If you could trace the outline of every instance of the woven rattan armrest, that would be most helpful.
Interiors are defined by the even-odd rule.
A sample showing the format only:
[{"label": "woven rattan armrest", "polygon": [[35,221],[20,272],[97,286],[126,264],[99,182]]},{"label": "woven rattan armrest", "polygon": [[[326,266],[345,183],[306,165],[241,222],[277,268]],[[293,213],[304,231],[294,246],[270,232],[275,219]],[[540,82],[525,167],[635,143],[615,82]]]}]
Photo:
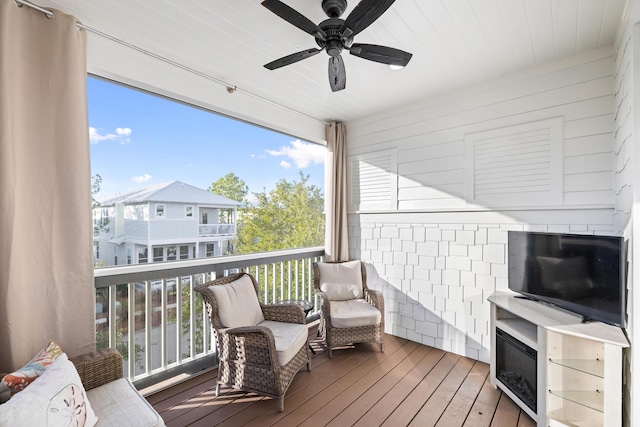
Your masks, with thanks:
[{"label": "woven rattan armrest", "polygon": [[271,330],[264,326],[246,326],[242,327],[223,329],[217,331],[219,335],[220,357],[228,357],[234,360],[242,360],[243,362],[260,364],[265,363],[264,357],[266,354],[270,363],[277,363],[277,356],[275,343],[275,339]]},{"label": "woven rattan armrest", "polygon": [[383,295],[381,291],[371,289],[367,289],[365,292],[365,297],[366,301],[370,303],[370,304],[378,309],[382,312],[384,312],[384,300]]},{"label": "woven rattan armrest", "polygon": [[330,305],[330,300],[327,293],[323,292],[318,290],[316,290],[315,294],[318,298],[320,301],[322,306],[327,305],[327,306]]},{"label": "woven rattan armrest", "polygon": [[74,363],[85,389],[89,390],[123,377],[123,359],[119,352],[115,349],[111,348],[107,348],[84,354],[70,359]]},{"label": "woven rattan armrest", "polygon": [[327,322],[329,327],[331,324],[331,315],[330,317],[331,309],[331,301],[326,293],[318,290],[317,289],[315,293],[319,300],[320,300],[320,304],[322,316],[325,322]]},{"label": "woven rattan armrest", "polygon": [[231,335],[252,334],[256,334],[260,336],[264,336],[265,344],[267,344],[273,341],[275,346],[275,341],[273,337],[273,334],[269,328],[262,326],[257,325],[255,326],[246,326],[231,328],[222,329],[217,332],[223,334]]},{"label": "woven rattan armrest", "polygon": [[276,321],[289,323],[306,324],[306,317],[303,309],[299,304],[293,303],[282,303],[284,304],[263,305],[262,309],[265,320]]}]

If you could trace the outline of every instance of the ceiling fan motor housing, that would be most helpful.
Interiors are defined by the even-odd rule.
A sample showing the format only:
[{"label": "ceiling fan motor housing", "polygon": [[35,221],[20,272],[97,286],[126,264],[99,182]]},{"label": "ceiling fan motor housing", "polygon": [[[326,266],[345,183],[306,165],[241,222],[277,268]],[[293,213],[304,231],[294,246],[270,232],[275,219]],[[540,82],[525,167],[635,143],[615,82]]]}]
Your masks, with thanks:
[{"label": "ceiling fan motor housing", "polygon": [[345,37],[340,31],[344,22],[344,20],[336,18],[331,18],[321,22],[318,26],[326,33],[326,38],[322,39],[316,36],[316,43],[322,48],[326,48],[326,52],[331,56],[336,56],[340,54],[343,48],[349,48],[353,41],[353,37]]},{"label": "ceiling fan motor housing", "polygon": [[262,5],[280,17],[301,30],[314,37],[319,48],[306,49],[283,57],[264,65],[266,69],[273,70],[286,66],[316,55],[324,50],[329,56],[329,79],[332,92],[343,90],[346,86],[346,76],[344,62],[341,56],[342,50],[348,50],[350,54],[370,61],[391,65],[406,66],[413,54],[393,48],[373,44],[353,43],[354,37],[365,29],[375,21],[393,4],[395,0],[360,0],[344,21],[340,16],[347,10],[347,0],[322,0],[321,6],[329,18],[319,24],[316,24],[280,0],[263,0]]},{"label": "ceiling fan motor housing", "polygon": [[343,14],[346,9],[347,5],[347,0],[322,0],[322,8],[329,18],[339,18]]}]

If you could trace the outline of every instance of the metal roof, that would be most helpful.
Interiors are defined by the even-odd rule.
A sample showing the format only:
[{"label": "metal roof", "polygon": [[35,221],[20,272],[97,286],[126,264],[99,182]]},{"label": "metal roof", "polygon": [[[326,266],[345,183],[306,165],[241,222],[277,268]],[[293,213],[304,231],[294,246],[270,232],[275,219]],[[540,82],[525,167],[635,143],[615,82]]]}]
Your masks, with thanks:
[{"label": "metal roof", "polygon": [[173,181],[143,188],[129,192],[113,196],[100,201],[101,206],[111,206],[117,203],[132,204],[151,202],[182,203],[187,204],[210,205],[221,207],[231,207],[243,205],[242,203],[220,195],[193,186],[180,181]]}]

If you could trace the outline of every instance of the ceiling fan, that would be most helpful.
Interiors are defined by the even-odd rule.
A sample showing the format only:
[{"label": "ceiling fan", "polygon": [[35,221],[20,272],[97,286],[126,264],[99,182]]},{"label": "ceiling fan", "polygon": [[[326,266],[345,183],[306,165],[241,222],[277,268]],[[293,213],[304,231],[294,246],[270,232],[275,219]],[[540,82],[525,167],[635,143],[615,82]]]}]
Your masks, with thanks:
[{"label": "ceiling fan", "polygon": [[283,19],[314,37],[319,48],[313,48],[301,51],[281,58],[264,65],[266,69],[273,70],[297,62],[315,55],[325,49],[329,57],[328,71],[330,86],[333,92],[343,90],[346,85],[346,75],[344,63],[340,54],[344,48],[355,56],[372,61],[390,65],[403,67],[407,65],[413,54],[401,50],[380,45],[353,43],[353,38],[376,20],[393,4],[395,0],[361,0],[345,20],[339,18],[347,8],[347,0],[322,0],[322,8],[329,18],[317,25],[289,6],[278,0],[265,0],[261,4]]}]

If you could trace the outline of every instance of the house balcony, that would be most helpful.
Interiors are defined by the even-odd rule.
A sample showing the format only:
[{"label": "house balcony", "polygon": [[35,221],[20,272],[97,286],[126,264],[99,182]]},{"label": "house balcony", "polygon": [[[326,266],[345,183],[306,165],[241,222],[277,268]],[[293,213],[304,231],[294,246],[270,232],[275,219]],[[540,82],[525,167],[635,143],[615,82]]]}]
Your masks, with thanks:
[{"label": "house balcony", "polygon": [[230,236],[236,234],[236,224],[199,224],[199,236],[203,237],[206,236]]}]

